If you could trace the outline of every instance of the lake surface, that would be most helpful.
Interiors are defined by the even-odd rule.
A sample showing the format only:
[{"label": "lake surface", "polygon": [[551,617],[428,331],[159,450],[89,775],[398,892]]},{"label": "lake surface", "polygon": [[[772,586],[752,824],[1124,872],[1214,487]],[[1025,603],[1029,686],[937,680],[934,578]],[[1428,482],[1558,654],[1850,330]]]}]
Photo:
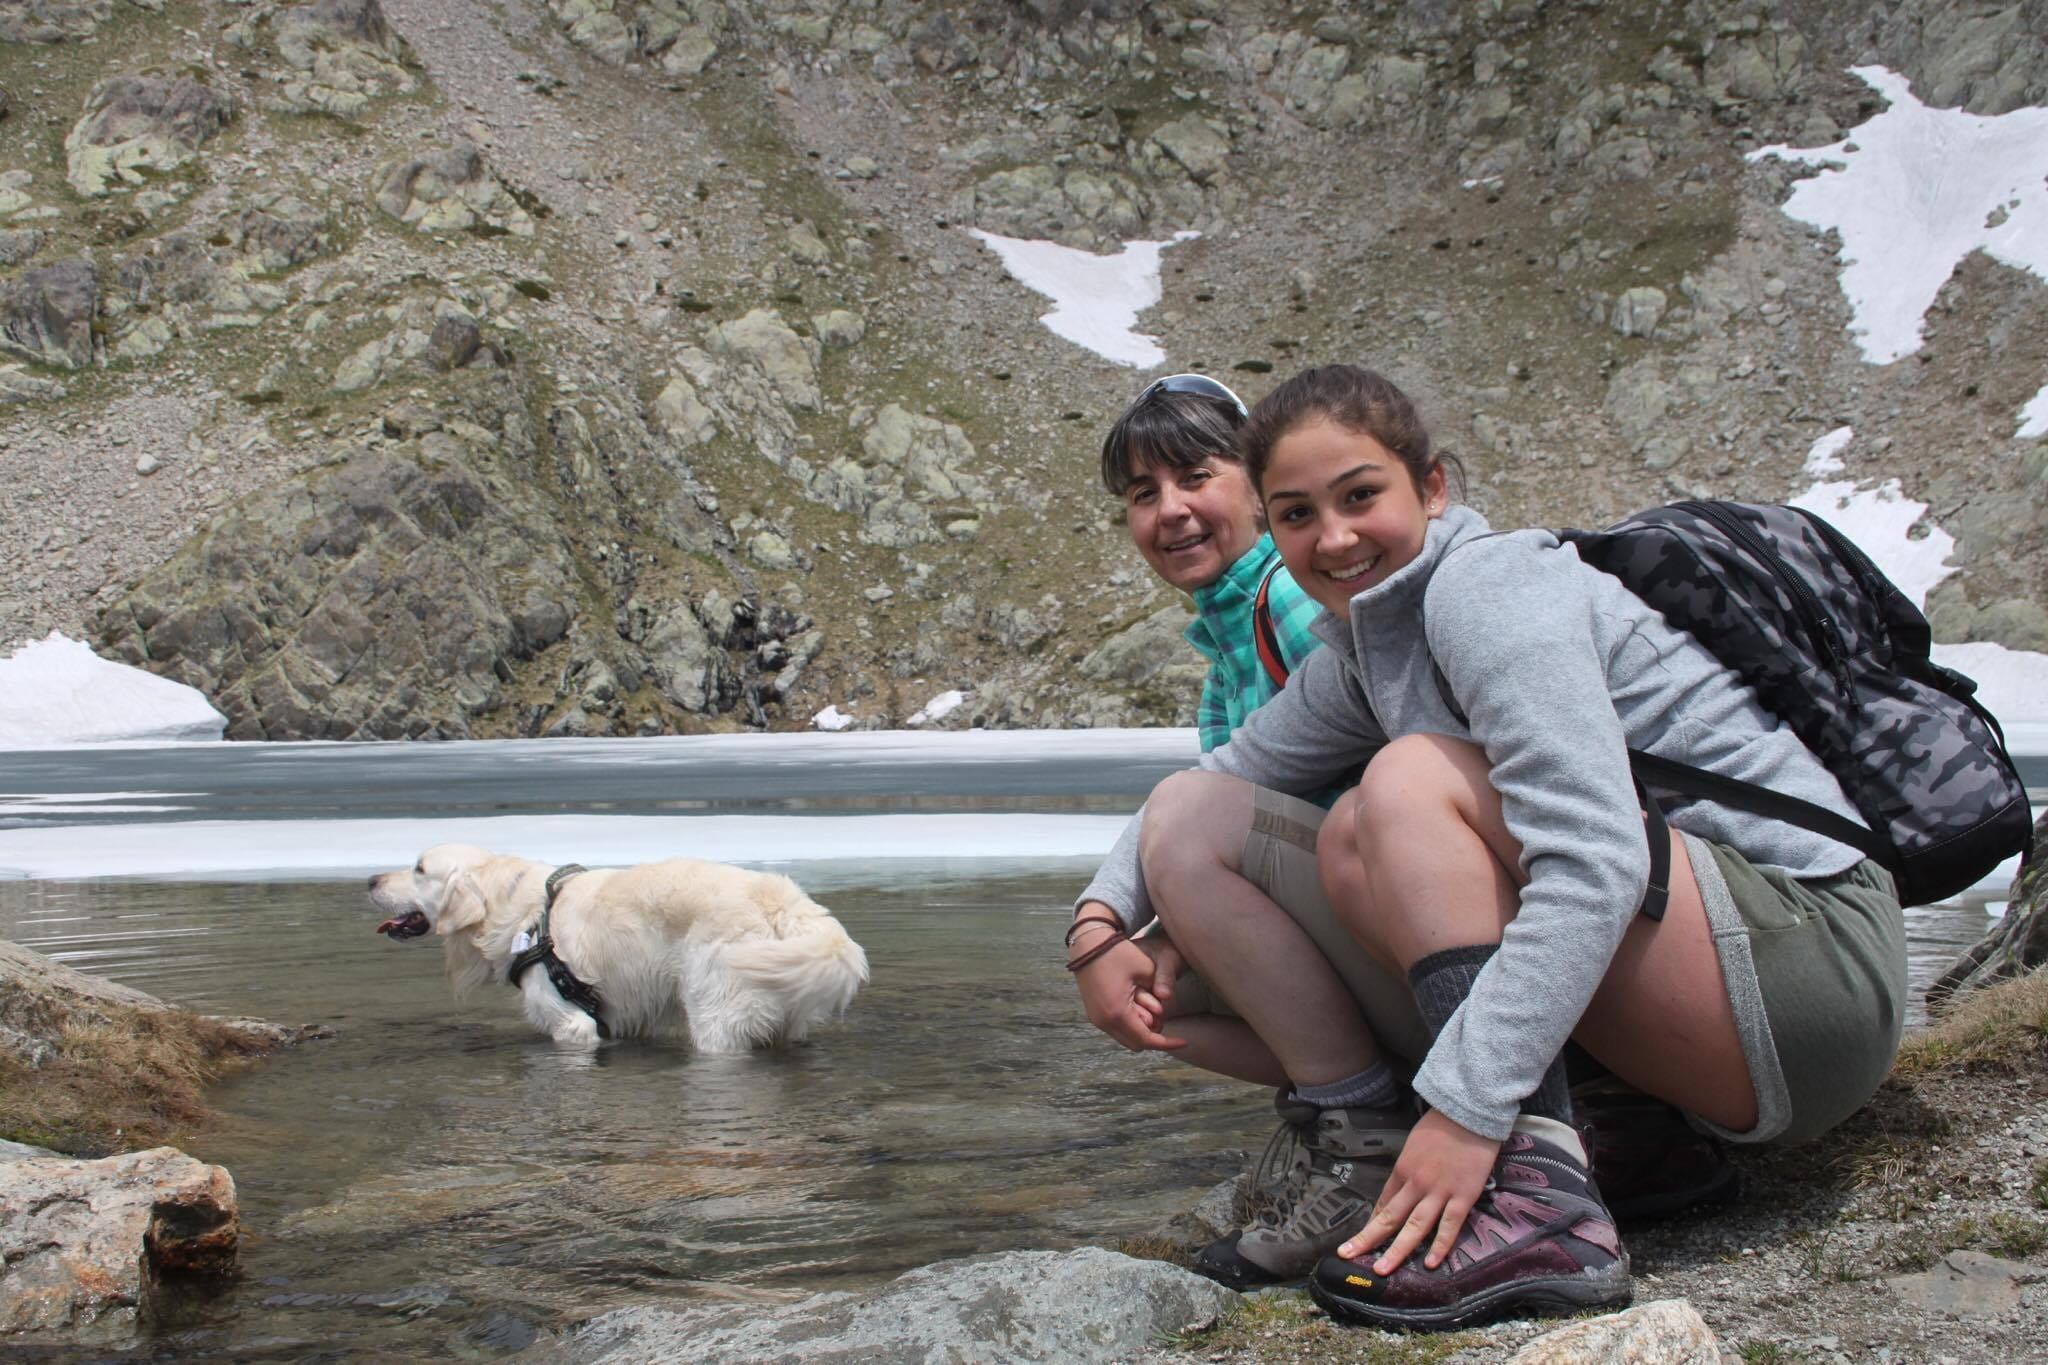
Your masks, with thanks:
[{"label": "lake surface", "polygon": [[[858,735],[414,745],[228,745],[0,754],[0,936],[203,1011],[334,1026],[337,1034],[260,1063],[217,1088],[221,1122],[183,1145],[235,1173],[248,1232],[241,1282],[158,1331],[150,1355],[295,1359],[499,1354],[549,1327],[648,1296],[777,1298],[870,1285],[937,1258],[1018,1247],[1063,1247],[1143,1231],[1231,1173],[1272,1124],[1265,1093],[1114,1049],[1081,1018],[1057,945],[1071,898],[1142,793],[1195,750],[1191,731],[1114,731],[1038,735]],[[614,1044],[592,1059],[561,1054],[529,1031],[502,987],[457,1003],[442,978],[438,943],[378,938],[360,879],[450,837],[593,866],[681,854],[788,870],[836,912],[868,950],[875,976],[844,1022],[788,1054],[705,1059],[678,1045]],[[1924,982],[1985,930],[1989,892],[1910,915],[1915,982]]]}]

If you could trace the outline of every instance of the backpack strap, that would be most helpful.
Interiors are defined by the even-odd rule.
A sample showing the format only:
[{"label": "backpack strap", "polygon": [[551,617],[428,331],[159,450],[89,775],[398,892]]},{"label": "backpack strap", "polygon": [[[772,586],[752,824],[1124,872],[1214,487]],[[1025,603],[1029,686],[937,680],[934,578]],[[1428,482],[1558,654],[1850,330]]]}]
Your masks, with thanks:
[{"label": "backpack strap", "polygon": [[1629,749],[1630,766],[1639,783],[1714,802],[1797,826],[1854,848],[1890,870],[1897,856],[1887,840],[1880,834],[1822,806],[1749,783],[1635,749]]},{"label": "backpack strap", "polygon": [[1276,628],[1273,622],[1269,599],[1270,589],[1273,579],[1284,565],[1276,563],[1263,578],[1257,592],[1254,607],[1255,644],[1260,663],[1276,688],[1284,688],[1288,680],[1289,670],[1282,657]]},{"label": "backpack strap", "polygon": [[[1668,895],[1670,853],[1668,828],[1660,806],[1648,790],[1650,786],[1682,795],[1701,798],[1800,827],[1857,849],[1890,870],[1897,856],[1887,840],[1879,834],[1824,807],[1765,788],[1632,748],[1627,752],[1646,826],[1652,865],[1650,882],[1639,912],[1653,919],[1662,920]],[[1449,681],[1432,655],[1431,666],[1438,693],[1459,723],[1469,728],[1469,720],[1453,694]]]}]

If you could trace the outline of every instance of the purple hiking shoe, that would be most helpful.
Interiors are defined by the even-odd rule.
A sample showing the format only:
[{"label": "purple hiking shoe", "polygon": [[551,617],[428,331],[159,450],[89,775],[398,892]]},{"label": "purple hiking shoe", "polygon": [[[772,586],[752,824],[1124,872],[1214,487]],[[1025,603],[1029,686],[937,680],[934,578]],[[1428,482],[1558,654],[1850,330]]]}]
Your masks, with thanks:
[{"label": "purple hiking shoe", "polygon": [[1398,1330],[1445,1330],[1512,1316],[1550,1316],[1619,1308],[1631,1301],[1629,1263],[1613,1221],[1586,1166],[1581,1142],[1568,1125],[1524,1115],[1500,1150],[1492,1177],[1444,1262],[1434,1270],[1425,1267],[1420,1249],[1389,1276],[1375,1274],[1372,1253],[1353,1261],[1329,1255],[1320,1262],[1309,1282],[1311,1296],[1336,1319]]}]

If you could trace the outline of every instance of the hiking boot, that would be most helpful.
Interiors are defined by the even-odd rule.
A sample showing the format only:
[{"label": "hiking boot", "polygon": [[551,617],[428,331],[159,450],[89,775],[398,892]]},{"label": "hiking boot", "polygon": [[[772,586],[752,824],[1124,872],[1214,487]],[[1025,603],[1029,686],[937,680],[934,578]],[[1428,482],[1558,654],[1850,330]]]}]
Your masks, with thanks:
[{"label": "hiking boot", "polygon": [[1201,1249],[1192,1265],[1198,1272],[1238,1290],[1300,1279],[1366,1221],[1416,1118],[1411,1108],[1385,1110],[1364,1108],[1320,1109],[1285,1096],[1275,1100],[1282,1119],[1260,1163],[1255,1211],[1246,1227]]},{"label": "hiking boot", "polygon": [[1440,1331],[1504,1317],[1567,1314],[1624,1307],[1631,1297],[1628,1258],[1586,1165],[1582,1146],[1569,1125],[1524,1115],[1501,1148],[1488,1183],[1444,1262],[1433,1271],[1424,1265],[1425,1244],[1386,1277],[1372,1269],[1376,1251],[1352,1261],[1329,1255],[1317,1265],[1309,1286],[1313,1299],[1335,1318],[1393,1329]]},{"label": "hiking boot", "polygon": [[1589,1155],[1592,1170],[1610,1212],[1622,1226],[1669,1217],[1691,1209],[1730,1202],[1739,1194],[1739,1177],[1719,1141],[1688,1126],[1679,1110],[1610,1076],[1575,1086],[1571,1092],[1575,1124]]}]

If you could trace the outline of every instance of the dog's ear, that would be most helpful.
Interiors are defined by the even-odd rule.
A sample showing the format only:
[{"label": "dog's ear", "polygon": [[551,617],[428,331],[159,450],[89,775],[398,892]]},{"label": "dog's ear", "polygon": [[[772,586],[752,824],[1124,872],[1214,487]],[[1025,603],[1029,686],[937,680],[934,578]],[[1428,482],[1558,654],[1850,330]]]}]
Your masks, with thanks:
[{"label": "dog's ear", "polygon": [[433,918],[436,934],[449,935],[461,933],[481,924],[487,918],[488,908],[482,889],[468,868],[460,868],[452,874],[445,888],[439,913]]}]

